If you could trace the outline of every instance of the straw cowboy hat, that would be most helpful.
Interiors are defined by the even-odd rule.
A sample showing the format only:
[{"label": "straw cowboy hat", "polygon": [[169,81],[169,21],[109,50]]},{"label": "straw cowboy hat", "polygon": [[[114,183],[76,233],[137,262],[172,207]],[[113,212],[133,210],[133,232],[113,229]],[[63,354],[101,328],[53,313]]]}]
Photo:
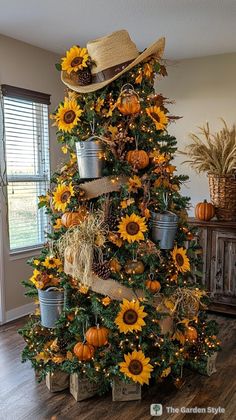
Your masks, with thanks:
[{"label": "straw cowboy hat", "polygon": [[64,71],[61,74],[62,81],[71,89],[77,92],[82,93],[94,92],[106,86],[139,63],[152,56],[159,58],[161,58],[164,51],[165,42],[165,38],[161,38],[155,42],[141,53],[140,53],[126,30],[119,30],[107,36],[88,42],[87,47],[88,53],[94,63],[91,68],[92,78],[91,84],[84,86],[80,85]]}]

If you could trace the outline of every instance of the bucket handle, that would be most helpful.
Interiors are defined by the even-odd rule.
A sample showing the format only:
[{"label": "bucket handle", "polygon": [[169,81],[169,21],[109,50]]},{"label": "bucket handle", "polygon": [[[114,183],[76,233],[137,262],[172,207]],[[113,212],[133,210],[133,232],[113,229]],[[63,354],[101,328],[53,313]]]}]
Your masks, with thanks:
[{"label": "bucket handle", "polygon": [[84,141],[79,142],[81,143],[80,149],[81,148],[82,150],[85,146],[85,143],[92,141],[95,139],[97,140],[104,141],[104,139],[103,138],[96,135],[93,135]]},{"label": "bucket handle", "polygon": [[51,291],[60,291],[62,290],[57,287],[52,286],[45,290],[46,292]]}]

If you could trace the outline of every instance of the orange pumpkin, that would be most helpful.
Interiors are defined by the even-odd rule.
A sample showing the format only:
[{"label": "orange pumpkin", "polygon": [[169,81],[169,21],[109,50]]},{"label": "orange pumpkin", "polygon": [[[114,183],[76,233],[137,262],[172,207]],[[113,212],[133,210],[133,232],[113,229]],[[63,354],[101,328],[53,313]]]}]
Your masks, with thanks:
[{"label": "orange pumpkin", "polygon": [[112,258],[109,263],[109,266],[112,272],[120,273],[118,272],[120,272],[122,267],[121,266],[120,262],[115,258]]},{"label": "orange pumpkin", "polygon": [[104,327],[94,326],[95,327],[90,327],[86,333],[86,339],[89,344],[94,346],[95,347],[100,347],[106,345],[108,342],[108,337],[109,331],[108,329]]},{"label": "orange pumpkin", "polygon": [[91,360],[94,354],[95,350],[93,346],[87,343],[78,342],[74,347],[74,353],[76,356],[80,361],[86,361]]},{"label": "orange pumpkin", "polygon": [[135,91],[132,85],[128,84],[125,84],[122,89],[119,97],[117,103],[117,107],[120,112],[124,115],[129,115],[139,113],[141,108],[140,106],[140,102],[138,94]]},{"label": "orange pumpkin", "polygon": [[78,210],[77,212],[65,212],[62,216],[61,220],[63,225],[68,228],[72,226],[74,226],[78,225],[85,220],[85,219],[88,214],[86,207],[81,206]]},{"label": "orange pumpkin", "polygon": [[213,204],[207,202],[207,200],[204,200],[204,202],[198,203],[195,208],[195,214],[196,218],[200,220],[207,221],[211,220],[215,215],[215,209],[213,205]]},{"label": "orange pumpkin", "polygon": [[150,280],[147,280],[145,284],[148,289],[153,293],[159,292],[161,288],[161,285],[159,281],[158,280],[154,280],[148,279]]},{"label": "orange pumpkin", "polygon": [[125,272],[128,274],[142,274],[144,271],[144,265],[142,261],[134,260],[128,260],[125,266]]},{"label": "orange pumpkin", "polygon": [[198,336],[197,330],[194,327],[190,326],[188,326],[185,331],[184,335],[186,340],[191,341],[189,342],[196,341]]},{"label": "orange pumpkin", "polygon": [[147,167],[149,163],[149,157],[147,153],[143,150],[132,150],[128,152],[126,156],[126,160],[134,167],[137,169],[143,169]]}]

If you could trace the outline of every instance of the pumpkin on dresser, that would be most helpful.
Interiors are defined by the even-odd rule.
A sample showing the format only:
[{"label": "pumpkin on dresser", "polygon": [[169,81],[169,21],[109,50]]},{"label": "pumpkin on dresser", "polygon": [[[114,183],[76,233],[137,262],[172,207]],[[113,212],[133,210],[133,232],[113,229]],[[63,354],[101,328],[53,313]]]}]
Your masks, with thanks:
[{"label": "pumpkin on dresser", "polygon": [[84,221],[88,214],[88,210],[83,206],[82,206],[75,212],[65,212],[62,216],[61,220],[63,225],[68,228],[74,226],[78,225],[82,222]]},{"label": "pumpkin on dresser", "polygon": [[127,162],[131,164],[130,165],[137,169],[142,169],[146,168],[149,164],[149,157],[145,150],[141,150],[135,149],[137,150],[131,150],[127,153],[126,158]]},{"label": "pumpkin on dresser", "polygon": [[79,342],[74,346],[74,353],[79,360],[82,361],[86,361],[91,360],[94,355],[95,350],[93,346],[87,343]]},{"label": "pumpkin on dresser", "polygon": [[212,203],[207,202],[207,200],[204,200],[204,201],[197,204],[195,208],[195,216],[198,220],[207,221],[211,220],[215,215],[215,208]]},{"label": "pumpkin on dresser", "polygon": [[101,327],[97,325],[89,328],[86,333],[86,339],[89,344],[95,347],[100,347],[105,345],[109,342],[108,341],[109,330],[103,326]]}]

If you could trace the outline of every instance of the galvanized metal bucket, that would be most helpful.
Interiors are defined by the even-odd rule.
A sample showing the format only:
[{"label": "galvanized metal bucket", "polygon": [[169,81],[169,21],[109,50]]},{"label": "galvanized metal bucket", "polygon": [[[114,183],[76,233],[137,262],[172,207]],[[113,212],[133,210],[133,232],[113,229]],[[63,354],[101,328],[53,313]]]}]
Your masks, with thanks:
[{"label": "galvanized metal bucket", "polygon": [[81,179],[101,178],[104,165],[104,145],[101,140],[94,136],[91,137],[91,138],[85,141],[81,141],[76,143],[76,148],[78,168],[79,174]]},{"label": "galvanized metal bucket", "polygon": [[59,318],[63,310],[64,304],[64,291],[60,291],[55,287],[50,287],[49,289],[43,290],[38,289],[38,293],[40,306],[41,320],[41,325],[48,328],[54,328],[56,322]]},{"label": "galvanized metal bucket", "polygon": [[178,217],[176,214],[169,212],[161,213],[157,213],[151,212],[151,234],[152,240],[156,243],[158,243],[161,249],[172,249],[174,245],[174,242],[176,234],[178,221]]}]

